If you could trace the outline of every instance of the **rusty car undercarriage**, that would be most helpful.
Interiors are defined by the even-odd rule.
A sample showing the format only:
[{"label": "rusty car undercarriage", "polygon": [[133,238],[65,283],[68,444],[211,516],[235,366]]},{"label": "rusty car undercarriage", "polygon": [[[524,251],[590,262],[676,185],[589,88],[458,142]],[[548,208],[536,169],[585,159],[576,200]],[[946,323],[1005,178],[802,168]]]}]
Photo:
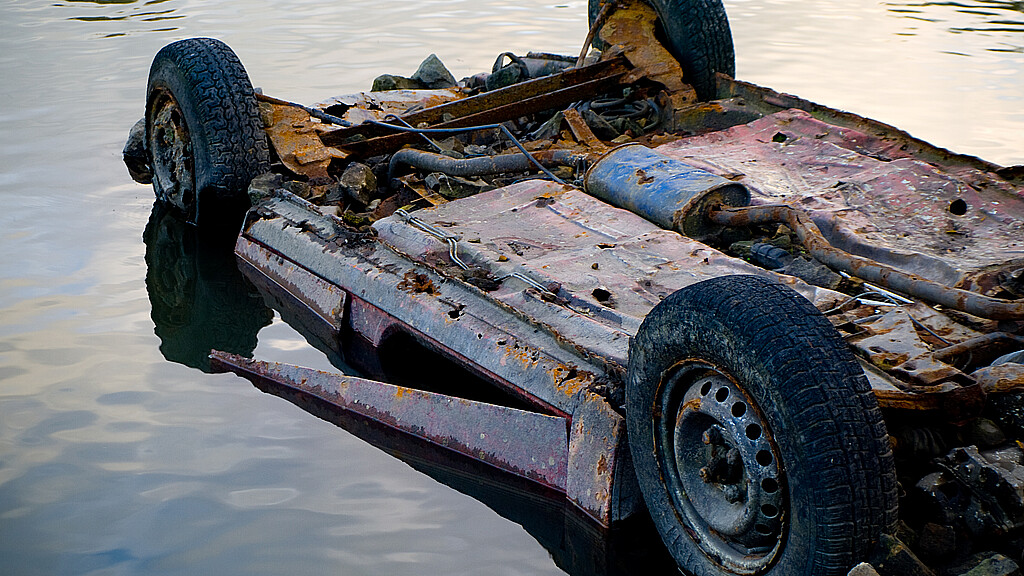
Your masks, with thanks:
[{"label": "rusty car undercarriage", "polygon": [[154,62],[147,113],[125,148],[125,161],[139,182],[154,182],[159,199],[201,228],[233,223],[247,206],[234,249],[239,266],[271,305],[316,347],[358,369],[365,379],[213,351],[212,365],[329,409],[366,418],[557,492],[604,528],[649,513],[679,568],[695,574],[844,574],[861,561],[886,574],[960,574],[996,557],[1021,562],[1024,538],[1024,172],[934,147],[890,126],[734,79],[721,66],[702,79],[677,44],[669,9],[695,9],[693,18],[725,17],[719,2],[662,1],[591,3],[591,32],[579,56],[501,54],[491,72],[457,81],[431,56],[413,78],[381,76],[374,90],[305,106],[253,91],[247,80],[226,99],[244,101],[250,122],[230,133],[244,135],[229,174],[214,160],[219,140],[206,134],[201,113],[186,111],[176,70],[196,58],[233,58],[229,70],[246,74],[228,48],[209,39],[190,39]]}]

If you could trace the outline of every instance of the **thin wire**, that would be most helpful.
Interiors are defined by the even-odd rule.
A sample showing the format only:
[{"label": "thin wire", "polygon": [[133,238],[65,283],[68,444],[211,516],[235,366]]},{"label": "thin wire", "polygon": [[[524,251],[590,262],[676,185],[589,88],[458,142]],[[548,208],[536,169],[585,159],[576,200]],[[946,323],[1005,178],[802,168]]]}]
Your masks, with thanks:
[{"label": "thin wire", "polygon": [[[826,315],[839,311],[844,307],[855,300],[864,305],[875,306],[881,305],[901,307],[914,303],[887,290],[881,289],[866,282],[862,284],[874,290],[849,298],[833,308],[822,313]],[[914,325],[923,330],[948,346],[953,344],[938,334],[918,320],[908,311],[906,311],[909,318]],[[882,303],[862,299],[867,296],[880,296],[889,299],[891,303]]]},{"label": "thin wire", "polygon": [[[865,305],[899,306],[900,304],[896,302],[886,294],[876,291],[869,291],[858,295],[850,297],[831,309],[823,312],[823,315],[827,315],[841,310],[847,305],[855,301]],[[888,303],[877,302],[869,300],[861,300],[864,298],[869,296],[878,296],[891,299]]]},{"label": "thin wire", "polygon": [[498,281],[500,282],[508,278],[514,278],[520,280],[541,291],[552,296],[557,297],[555,293],[545,287],[540,283],[525,275],[520,273],[511,273],[499,278]]},{"label": "thin wire", "polygon": [[[423,231],[436,238],[445,242],[449,245],[449,255],[453,262],[464,270],[468,270],[469,266],[459,258],[457,251],[458,247],[457,238],[438,229],[432,225],[416,217],[411,215],[405,210],[400,208],[393,213],[402,218],[409,224]],[[517,279],[544,293],[556,298],[557,295],[540,283],[525,275],[520,273],[514,272],[501,277],[498,282],[511,278]]]},{"label": "thin wire", "polygon": [[[398,121],[408,128],[415,128],[402,118],[394,114],[389,114],[384,117],[385,122],[390,119]],[[439,152],[444,153],[444,149],[432,139],[421,133],[420,135],[425,141]]]},{"label": "thin wire", "polygon": [[[502,124],[493,124],[459,128],[431,128],[423,129],[413,127],[404,120],[390,113],[385,119],[391,117],[406,125],[401,126],[371,119],[364,120],[360,125],[373,125],[398,131],[420,134],[433,146],[443,152],[440,147],[428,138],[425,134],[453,134],[492,129],[496,129],[500,131],[543,173],[549,178],[561,185],[567,184],[551,172],[529,153],[517,138]],[[301,108],[314,117],[324,122],[351,128],[352,123],[339,117],[328,114],[320,110],[297,103],[258,94],[258,99],[281,105],[291,106]]]},{"label": "thin wire", "polygon": [[469,270],[469,266],[459,258],[457,251],[458,249],[457,238],[440,230],[400,208],[393,213],[403,218],[408,223],[433,236],[436,238],[445,242],[449,245],[449,255],[452,261],[463,270]]}]

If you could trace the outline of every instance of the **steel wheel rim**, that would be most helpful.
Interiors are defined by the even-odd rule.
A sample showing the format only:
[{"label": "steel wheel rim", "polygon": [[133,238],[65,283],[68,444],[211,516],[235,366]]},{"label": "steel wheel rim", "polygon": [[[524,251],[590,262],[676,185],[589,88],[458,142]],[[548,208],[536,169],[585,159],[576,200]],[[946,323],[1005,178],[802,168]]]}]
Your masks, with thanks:
[{"label": "steel wheel rim", "polygon": [[669,500],[682,523],[689,528],[687,534],[707,557],[724,569],[735,574],[756,574],[764,571],[773,563],[785,539],[788,511],[781,460],[769,428],[760,410],[745,391],[725,371],[704,362],[684,361],[671,369],[656,397],[654,430],[656,455]]},{"label": "steel wheel rim", "polygon": [[148,132],[149,145],[153,159],[153,180],[162,196],[188,213],[195,202],[195,168],[193,150],[190,134],[183,112],[175,99],[169,92],[162,90],[155,92],[150,115],[151,121]]}]

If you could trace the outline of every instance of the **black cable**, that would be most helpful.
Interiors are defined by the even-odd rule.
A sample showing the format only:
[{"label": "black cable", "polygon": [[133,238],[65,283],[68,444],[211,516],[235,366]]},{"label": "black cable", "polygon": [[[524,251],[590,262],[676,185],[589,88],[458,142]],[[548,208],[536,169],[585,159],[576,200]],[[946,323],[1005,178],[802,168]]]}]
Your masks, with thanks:
[{"label": "black cable", "polygon": [[374,120],[365,120],[364,123],[386,128],[392,129],[396,131],[423,134],[452,134],[470,132],[474,131],[495,129],[499,130],[514,143],[519,150],[542,172],[557,183],[565,185],[565,182],[552,173],[530,154],[522,144],[512,134],[503,124],[493,124],[459,128],[423,128],[405,127]]},{"label": "black cable", "polygon": [[[514,143],[519,150],[543,173],[557,183],[565,185],[566,183],[551,172],[532,156],[503,124],[493,124],[459,128],[428,128],[424,129],[412,127],[404,120],[395,115],[389,115],[384,118],[393,118],[406,125],[402,126],[375,120],[364,120],[360,125],[368,124],[397,131],[420,134],[434,147],[440,149],[435,143],[424,135],[429,134],[453,134],[493,129],[499,130]],[[326,113],[320,110],[300,104],[266,96],[260,95],[261,99],[278,104],[297,107],[304,110],[314,117],[324,122],[351,128],[352,123],[341,118]]]}]

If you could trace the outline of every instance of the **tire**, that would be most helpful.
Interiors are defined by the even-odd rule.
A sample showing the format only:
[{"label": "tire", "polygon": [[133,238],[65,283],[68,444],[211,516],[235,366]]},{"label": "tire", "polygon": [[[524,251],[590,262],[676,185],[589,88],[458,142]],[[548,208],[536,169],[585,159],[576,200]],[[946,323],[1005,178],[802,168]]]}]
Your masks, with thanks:
[{"label": "tire", "polygon": [[626,389],[626,415],[629,444],[641,490],[662,539],[681,568],[697,576],[752,574],[832,576],[845,575],[854,564],[867,558],[882,534],[892,529],[896,519],[896,480],[891,448],[877,402],[856,360],[834,328],[811,304],[789,288],[756,276],[727,276],[695,284],[674,293],[652,310],[631,342]]},{"label": "tire", "polygon": [[[679,62],[684,71],[684,80],[694,87],[699,99],[704,100],[715,99],[717,91],[715,73],[720,72],[731,76],[735,76],[735,55],[730,28],[725,10],[721,0],[647,0],[658,14],[661,32],[666,42],[666,47]],[[593,24],[600,10],[601,0],[588,0],[589,23]],[[600,48],[600,43],[594,43]]]},{"label": "tire", "polygon": [[252,178],[269,169],[269,149],[253,87],[239,59],[225,43],[209,38],[192,38],[168,44],[157,53],[150,69],[146,113],[146,143],[150,154],[154,189],[158,199],[181,209],[190,222],[205,226],[222,224],[225,215],[238,216],[248,205],[247,188]]}]

